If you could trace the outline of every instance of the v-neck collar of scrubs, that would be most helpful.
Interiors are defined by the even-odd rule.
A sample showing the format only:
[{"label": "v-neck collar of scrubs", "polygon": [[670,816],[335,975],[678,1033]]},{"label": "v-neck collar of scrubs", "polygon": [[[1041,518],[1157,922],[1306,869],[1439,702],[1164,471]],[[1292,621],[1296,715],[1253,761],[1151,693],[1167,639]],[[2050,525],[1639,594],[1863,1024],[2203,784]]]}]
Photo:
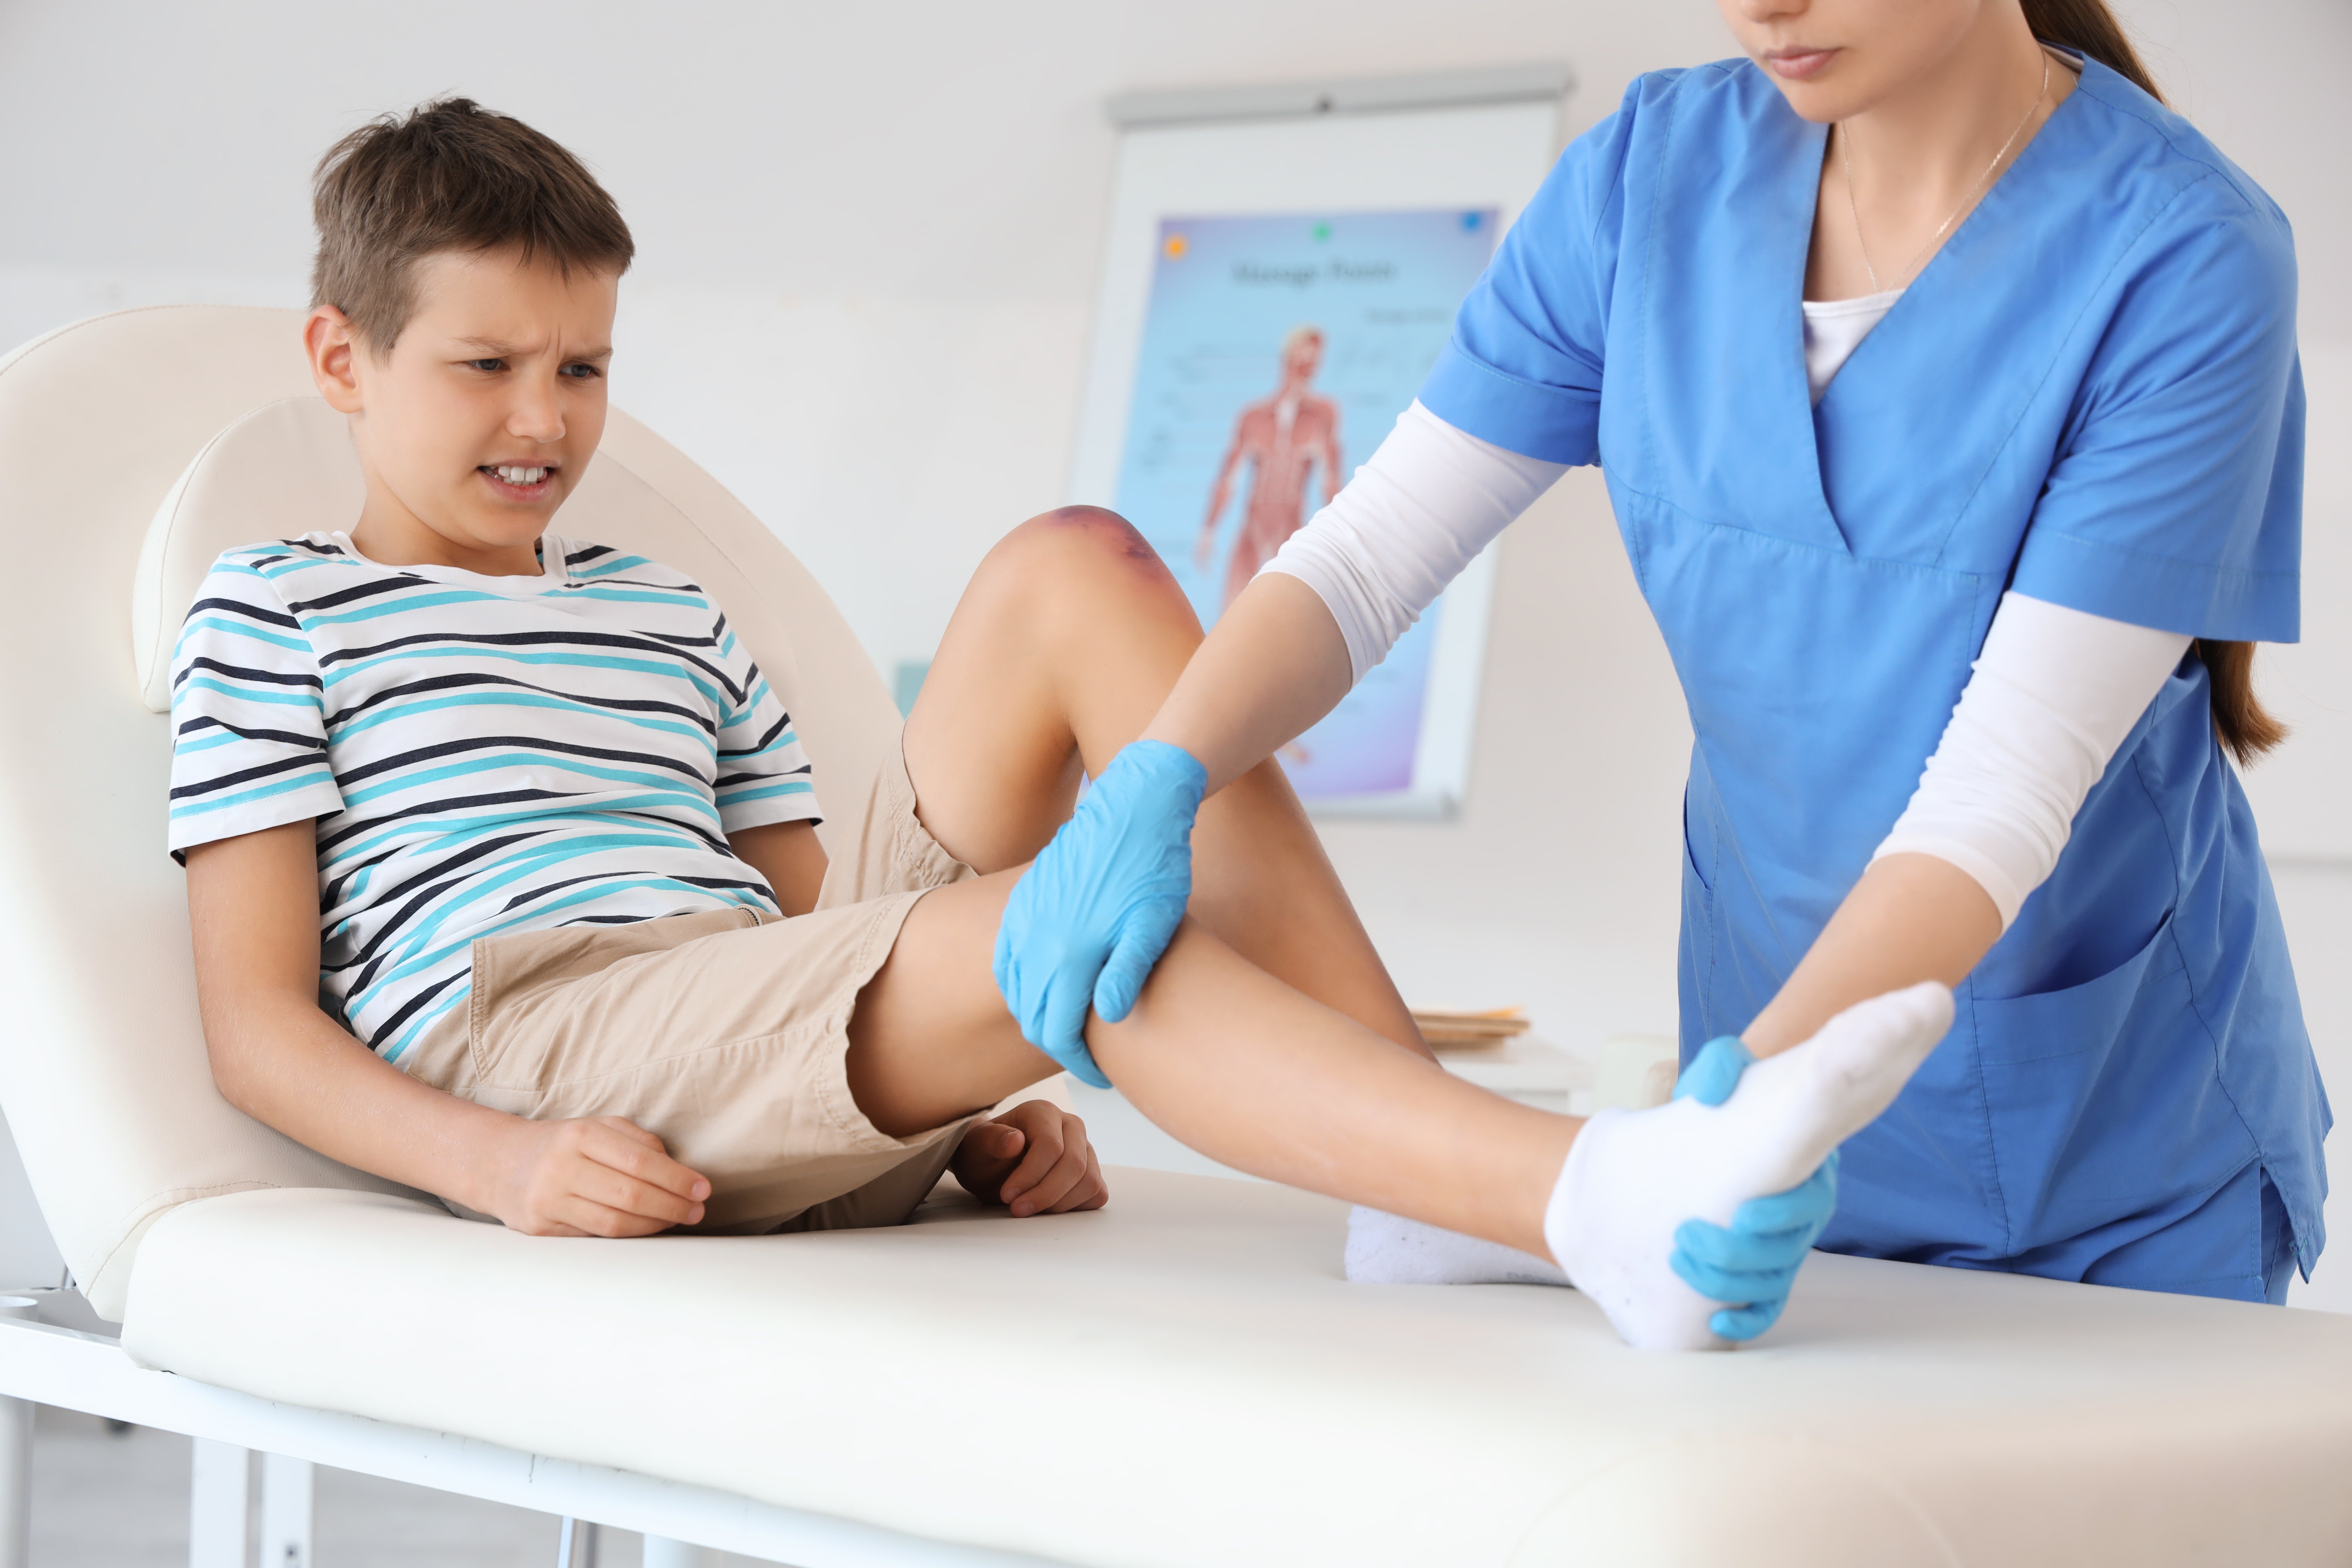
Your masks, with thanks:
[{"label": "v-neck collar of scrubs", "polygon": [[[1795,410],[1803,410],[1801,444],[1810,460],[1812,503],[1826,536],[1852,552],[1854,534],[1837,518],[1830,458],[1822,437],[1846,406],[1889,395],[1890,388],[1874,387],[1883,363],[1934,363],[1934,357],[1908,345],[1916,321],[1938,320],[1937,296],[1987,232],[2003,227],[2032,195],[2053,155],[2043,149],[2063,137],[2074,122],[2068,112],[2079,92],[2067,93],[1906,286],[1902,286],[1884,316],[1847,358],[1817,402],[1812,397],[1804,363],[1803,283],[1815,229],[1829,127],[1803,122],[1802,155],[1782,175],[1796,190],[1778,206],[1802,211],[1802,225],[1793,237],[1785,232],[1774,237],[1778,276],[1785,276],[1793,252],[1794,287],[1785,293],[1787,316],[1794,324],[1793,339],[1774,353],[1770,382],[1776,421],[1786,415],[1793,429]],[[2067,51],[2057,51],[2072,63],[2081,86],[2082,59]],[[1780,312],[1774,312],[1775,334],[1787,340]]]}]

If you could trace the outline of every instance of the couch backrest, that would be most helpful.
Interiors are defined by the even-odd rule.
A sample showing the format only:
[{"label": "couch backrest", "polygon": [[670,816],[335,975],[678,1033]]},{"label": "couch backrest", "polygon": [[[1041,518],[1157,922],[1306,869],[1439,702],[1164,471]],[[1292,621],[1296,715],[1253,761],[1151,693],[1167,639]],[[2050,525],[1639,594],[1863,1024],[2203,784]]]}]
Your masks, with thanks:
[{"label": "couch backrest", "polygon": [[[0,626],[0,1097],[46,1217],[69,1266],[101,1314],[118,1317],[138,1238],[166,1208],[194,1198],[256,1186],[392,1187],[298,1146],[232,1109],[213,1089],[195,1012],[183,876],[163,850],[169,752],[167,680],[171,647],[197,583],[220,549],[353,521],[360,479],[343,421],[312,395],[294,311],[194,305],[121,312],[64,328],[0,361],[0,568],[10,599]],[[858,801],[898,733],[898,717],[878,675],[829,599],[779,541],[709,475],[639,423],[615,411],[598,456],[556,522],[565,536],[635,550],[685,571],[715,594],[792,714],[829,800]]]}]

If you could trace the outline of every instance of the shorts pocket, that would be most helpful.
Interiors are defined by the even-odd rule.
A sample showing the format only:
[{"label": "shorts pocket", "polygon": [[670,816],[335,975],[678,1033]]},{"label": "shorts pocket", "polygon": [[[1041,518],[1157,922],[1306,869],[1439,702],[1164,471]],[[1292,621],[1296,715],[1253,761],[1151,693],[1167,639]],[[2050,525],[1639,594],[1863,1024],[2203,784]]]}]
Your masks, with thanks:
[{"label": "shorts pocket", "polygon": [[583,1003],[620,966],[661,955],[702,939],[751,929],[762,923],[757,910],[728,908],[609,925],[566,926],[478,940],[472,946],[471,1051],[473,1069],[484,1093],[538,1094],[561,1078],[594,1070],[597,1037],[597,1006]]}]

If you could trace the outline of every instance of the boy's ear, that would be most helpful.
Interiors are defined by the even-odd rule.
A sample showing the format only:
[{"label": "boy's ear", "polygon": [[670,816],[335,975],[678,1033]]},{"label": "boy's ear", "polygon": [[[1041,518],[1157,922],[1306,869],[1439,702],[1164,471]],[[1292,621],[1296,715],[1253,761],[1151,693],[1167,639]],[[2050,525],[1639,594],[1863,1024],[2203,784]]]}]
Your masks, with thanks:
[{"label": "boy's ear", "polygon": [[354,360],[360,351],[352,326],[342,311],[333,306],[320,305],[312,310],[303,324],[304,347],[316,386],[326,402],[338,411],[349,415],[362,411]]}]

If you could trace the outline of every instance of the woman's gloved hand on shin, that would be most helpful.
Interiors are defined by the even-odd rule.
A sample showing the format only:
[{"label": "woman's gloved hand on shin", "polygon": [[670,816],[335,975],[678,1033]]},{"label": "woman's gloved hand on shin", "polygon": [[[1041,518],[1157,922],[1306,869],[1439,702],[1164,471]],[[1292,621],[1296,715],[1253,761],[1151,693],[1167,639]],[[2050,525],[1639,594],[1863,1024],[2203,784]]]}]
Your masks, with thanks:
[{"label": "woman's gloved hand on shin", "polygon": [[[1751,1340],[1769,1328],[1780,1314],[1801,1267],[1835,1209],[1838,1156],[1834,1152],[1805,1182],[1791,1189],[1742,1203],[1728,1227],[1693,1218],[1676,1228],[1670,1267],[1704,1297],[1727,1304],[1711,1319],[1711,1329],[1726,1340]],[[1678,1080],[1673,1095],[1713,1107],[1729,1100],[1745,1070],[1756,1059],[1737,1037],[1725,1037],[1707,1042]]]},{"label": "woman's gloved hand on shin", "polygon": [[1087,1047],[1083,1033],[1089,1006],[1108,1023],[1125,1018],[1182,918],[1192,888],[1191,833],[1206,785],[1205,770],[1187,752],[1166,742],[1141,740],[1122,749],[1094,782],[1074,813],[1014,887],[1001,921],[993,964],[995,981],[1024,1037],[1090,1086],[1110,1087]]}]

